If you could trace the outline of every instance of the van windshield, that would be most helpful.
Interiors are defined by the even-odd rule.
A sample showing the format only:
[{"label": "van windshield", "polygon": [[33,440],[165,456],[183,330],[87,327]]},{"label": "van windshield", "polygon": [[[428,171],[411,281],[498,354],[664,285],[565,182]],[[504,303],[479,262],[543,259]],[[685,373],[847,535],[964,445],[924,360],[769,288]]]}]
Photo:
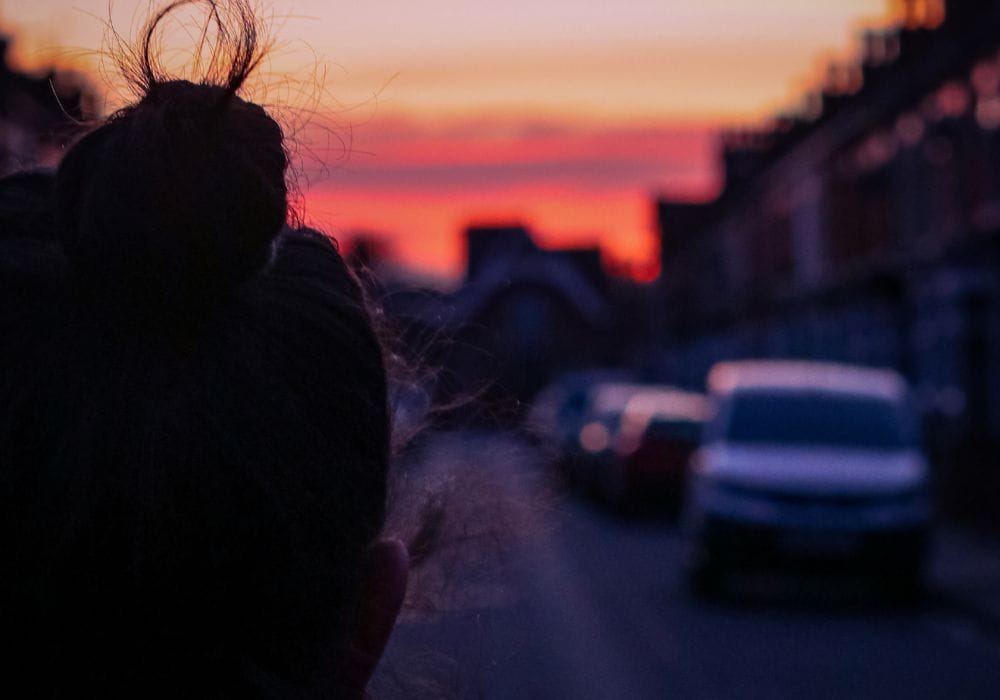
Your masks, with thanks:
[{"label": "van windshield", "polygon": [[801,392],[768,393],[758,392],[742,392],[733,396],[729,417],[726,440],[739,443],[756,443],[835,446],[869,449],[901,449],[910,446],[913,441],[901,408],[895,403],[876,397],[842,395],[826,392],[805,393]]}]

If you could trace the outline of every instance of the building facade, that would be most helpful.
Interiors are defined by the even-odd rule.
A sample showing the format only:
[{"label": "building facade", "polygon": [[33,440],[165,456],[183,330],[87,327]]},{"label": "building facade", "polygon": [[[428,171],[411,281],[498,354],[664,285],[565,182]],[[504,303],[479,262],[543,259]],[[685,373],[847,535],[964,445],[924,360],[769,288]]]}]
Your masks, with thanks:
[{"label": "building facade", "polygon": [[659,310],[666,341],[661,360],[662,373],[681,382],[698,385],[715,361],[744,357],[790,357],[835,360],[899,368],[915,386],[938,460],[945,507],[975,511],[984,519],[1000,505],[1000,157],[1000,3],[984,0],[933,2],[908,2],[907,21],[899,28],[867,32],[857,62],[832,66],[824,89],[808,99],[802,114],[776,119],[768,128],[729,133],[723,137],[725,188],[716,200],[703,204],[658,202],[663,255]]}]

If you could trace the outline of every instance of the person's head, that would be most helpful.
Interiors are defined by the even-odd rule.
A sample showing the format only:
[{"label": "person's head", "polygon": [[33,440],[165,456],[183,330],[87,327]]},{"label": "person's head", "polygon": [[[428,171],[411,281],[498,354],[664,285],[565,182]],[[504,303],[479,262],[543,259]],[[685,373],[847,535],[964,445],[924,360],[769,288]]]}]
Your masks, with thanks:
[{"label": "person's head", "polygon": [[208,1],[214,17],[229,20],[216,51],[228,52],[227,72],[204,85],[165,78],[152,61],[155,16],[136,55],[141,97],[83,138],[67,153],[56,174],[0,181],[0,517],[0,543],[6,573],[0,580],[1,659],[6,683],[33,683],[38,695],[342,696],[360,693],[387,639],[406,588],[406,553],[400,544],[378,540],[385,516],[390,423],[382,353],[361,292],[332,243],[318,233],[287,226],[286,153],[281,129],[265,110],[236,94],[260,59],[254,20],[244,0]]}]

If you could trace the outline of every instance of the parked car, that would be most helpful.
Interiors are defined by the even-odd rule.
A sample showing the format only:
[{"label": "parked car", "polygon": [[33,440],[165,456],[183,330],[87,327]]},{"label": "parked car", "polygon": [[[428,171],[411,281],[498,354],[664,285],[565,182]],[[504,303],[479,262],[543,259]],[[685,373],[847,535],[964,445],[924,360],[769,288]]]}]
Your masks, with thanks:
[{"label": "parked car", "polygon": [[831,569],[865,574],[897,594],[911,596],[920,591],[931,514],[927,460],[921,451],[914,405],[905,382],[896,372],[845,365],[784,361],[749,361],[717,364],[711,371],[707,385],[716,410],[706,428],[704,445],[694,455],[683,523],[688,545],[688,577],[696,593],[718,593],[730,573],[787,566],[823,571]]},{"label": "parked car", "polygon": [[538,392],[526,414],[522,428],[525,435],[549,453],[553,461],[559,462],[566,453],[579,449],[578,439],[579,430],[587,419],[591,408],[594,387],[611,382],[622,381],[627,375],[621,370],[596,369],[566,373]]},{"label": "parked car", "polygon": [[599,477],[602,495],[614,505],[623,506],[641,501],[664,502],[675,509],[681,502],[687,475],[689,458],[700,443],[702,428],[710,410],[705,395],[658,385],[650,385],[637,390],[629,396],[621,412],[616,431],[612,437],[613,457],[602,464],[603,470]]},{"label": "parked car", "polygon": [[630,398],[642,389],[644,385],[630,382],[599,382],[589,387],[581,419],[563,446],[561,458],[564,473],[568,481],[585,489],[601,493],[603,476],[607,473],[610,464],[616,459],[614,439],[617,433],[626,407]]}]

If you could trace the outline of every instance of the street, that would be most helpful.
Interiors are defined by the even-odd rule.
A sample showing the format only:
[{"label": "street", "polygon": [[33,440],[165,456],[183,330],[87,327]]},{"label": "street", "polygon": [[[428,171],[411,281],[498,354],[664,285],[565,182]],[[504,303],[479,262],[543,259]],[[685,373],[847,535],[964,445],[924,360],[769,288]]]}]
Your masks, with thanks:
[{"label": "street", "polygon": [[531,511],[531,517],[489,517],[502,528],[516,522],[511,541],[493,567],[464,571],[449,558],[450,575],[462,580],[452,604],[444,602],[435,613],[408,612],[397,628],[374,688],[376,697],[534,698],[995,698],[1000,687],[1000,638],[995,627],[933,593],[917,607],[893,606],[841,580],[790,580],[777,577],[740,581],[726,601],[709,603],[693,599],[682,584],[681,541],[674,525],[659,517],[619,518],[572,494],[550,493],[538,451],[507,437],[455,434],[434,439],[423,453],[428,475],[466,471],[493,475],[492,485],[472,495]]}]

